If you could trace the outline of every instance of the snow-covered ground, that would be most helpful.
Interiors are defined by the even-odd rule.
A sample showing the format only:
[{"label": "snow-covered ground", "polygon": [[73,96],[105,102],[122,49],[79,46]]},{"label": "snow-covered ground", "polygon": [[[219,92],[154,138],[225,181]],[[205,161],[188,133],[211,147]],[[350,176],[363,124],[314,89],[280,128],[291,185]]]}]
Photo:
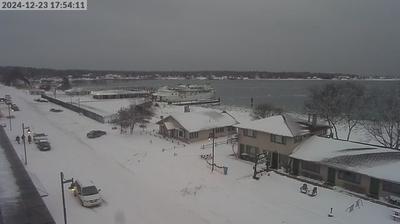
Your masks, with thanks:
[{"label": "snow-covered ground", "polygon": [[[94,112],[104,117],[114,115],[123,107],[125,108],[132,104],[139,104],[145,101],[143,98],[134,98],[112,99],[94,99],[91,95],[75,96],[71,96],[63,94],[58,93],[56,96],[57,99],[67,103],[70,103],[83,108]],[[54,97],[51,93],[49,96]]]},{"label": "snow-covered ground", "polygon": [[[13,131],[7,131],[11,140],[22,134],[21,126],[22,122],[34,132],[44,132],[48,134],[52,147],[51,151],[41,152],[32,144],[27,144],[28,160],[27,170],[38,178],[49,195],[43,199],[57,223],[63,223],[60,180],[60,171],[64,172],[66,178],[88,179],[93,181],[101,190],[105,202],[98,208],[84,208],[71,193],[66,192],[67,215],[69,223],[123,224],[134,223],[280,223],[306,224],[339,223],[392,223],[390,208],[365,201],[362,207],[350,213],[345,210],[359,198],[331,190],[320,188],[316,197],[311,197],[298,192],[302,182],[273,173],[269,176],[265,175],[258,181],[252,179],[252,164],[247,162],[235,159],[232,155],[232,146],[228,144],[218,145],[216,149],[216,164],[228,167],[228,175],[224,175],[219,171],[212,173],[206,163],[199,155],[210,153],[210,148],[201,149],[201,144],[207,144],[207,141],[189,145],[165,140],[152,134],[156,127],[154,123],[150,124],[146,130],[136,129],[133,135],[121,135],[118,130],[113,130],[111,125],[99,123],[66,109],[60,113],[48,112],[55,105],[50,103],[41,103],[33,101],[34,97],[16,89],[0,86],[0,95],[10,94],[22,111],[12,113],[17,117],[13,121]],[[86,133],[93,129],[107,130],[107,135],[94,139],[86,139]],[[160,110],[163,115],[183,108],[174,108],[161,105]],[[17,152],[23,160],[23,146],[13,141]],[[331,207],[335,217],[327,217]],[[8,124],[8,120],[1,118],[0,123]],[[4,115],[5,107],[0,108]],[[216,141],[226,141],[221,138]]]}]

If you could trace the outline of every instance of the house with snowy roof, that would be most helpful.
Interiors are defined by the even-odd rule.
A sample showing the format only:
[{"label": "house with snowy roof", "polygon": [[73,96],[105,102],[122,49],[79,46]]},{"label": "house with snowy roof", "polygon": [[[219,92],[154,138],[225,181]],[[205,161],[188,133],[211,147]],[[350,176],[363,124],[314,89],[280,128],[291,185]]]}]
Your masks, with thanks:
[{"label": "house with snowy roof", "polygon": [[318,123],[315,116],[306,120],[295,118],[287,114],[283,114],[266,118],[242,123],[235,125],[238,129],[238,150],[240,158],[247,160],[253,161],[259,153],[266,152],[271,155],[271,166],[276,169],[283,166],[284,167],[288,165],[289,156],[298,145],[306,139],[314,135],[326,135],[329,126],[324,124]]},{"label": "house with snowy roof", "polygon": [[226,136],[235,132],[235,128],[232,126],[238,123],[234,117],[224,111],[206,110],[207,111],[190,112],[178,113],[172,114],[164,118],[157,122],[159,126],[159,133],[165,136],[173,138],[187,142],[191,142],[208,139],[214,131],[215,137],[219,137]]},{"label": "house with snowy roof", "polygon": [[346,141],[316,136],[312,136],[294,149],[290,157],[295,161],[293,164],[293,174],[302,176],[321,181],[330,185],[336,185],[358,193],[362,193],[377,198],[391,196],[395,195],[400,196],[400,172],[397,171],[400,169],[400,151],[367,144]]},{"label": "house with snowy roof", "polygon": [[317,123],[315,118],[307,120],[298,119],[287,115],[279,115],[244,123],[237,124],[239,139],[238,151],[241,158],[253,161],[259,153],[269,154],[270,168],[277,169],[302,178],[334,186],[339,186],[351,191],[364,194],[376,198],[396,198],[398,205],[400,205],[400,162],[400,151],[381,147],[373,145],[327,138],[326,134],[329,126]]}]

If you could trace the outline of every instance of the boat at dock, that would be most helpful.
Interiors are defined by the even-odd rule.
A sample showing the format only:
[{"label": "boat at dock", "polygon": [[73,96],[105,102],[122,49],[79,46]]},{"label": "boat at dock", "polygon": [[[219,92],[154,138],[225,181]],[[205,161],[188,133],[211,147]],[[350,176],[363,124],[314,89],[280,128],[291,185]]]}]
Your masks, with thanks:
[{"label": "boat at dock", "polygon": [[209,85],[191,85],[193,84],[183,85],[182,84],[174,87],[165,86],[158,89],[153,95],[154,100],[157,101],[173,103],[183,102],[210,101],[215,100],[215,90]]}]

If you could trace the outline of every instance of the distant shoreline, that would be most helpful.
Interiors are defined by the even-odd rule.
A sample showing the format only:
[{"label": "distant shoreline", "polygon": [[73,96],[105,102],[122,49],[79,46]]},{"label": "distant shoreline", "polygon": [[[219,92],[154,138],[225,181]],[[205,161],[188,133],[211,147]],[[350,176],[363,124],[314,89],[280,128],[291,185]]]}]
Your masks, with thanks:
[{"label": "distant shoreline", "polygon": [[247,78],[243,79],[203,79],[199,78],[189,79],[177,77],[177,78],[173,77],[169,78],[165,78],[145,79],[147,78],[142,79],[133,77],[128,77],[126,78],[103,78],[99,79],[77,78],[72,78],[71,81],[108,81],[129,80],[186,80],[207,81],[270,81],[268,80],[277,81],[400,81],[400,78],[382,79],[323,79],[319,78],[315,79],[306,79],[300,78],[298,79],[294,78],[280,79],[274,78],[268,79],[270,78],[260,79],[251,79]]}]

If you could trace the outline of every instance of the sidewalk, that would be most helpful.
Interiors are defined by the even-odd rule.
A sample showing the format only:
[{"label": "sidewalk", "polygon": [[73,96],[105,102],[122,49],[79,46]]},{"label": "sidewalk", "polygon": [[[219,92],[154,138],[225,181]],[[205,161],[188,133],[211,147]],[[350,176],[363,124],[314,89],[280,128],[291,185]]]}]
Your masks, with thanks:
[{"label": "sidewalk", "polygon": [[0,180],[0,224],[55,224],[55,223],[47,208],[26,171],[23,165],[18,157],[3,128],[0,126],[0,161],[1,165]]}]

